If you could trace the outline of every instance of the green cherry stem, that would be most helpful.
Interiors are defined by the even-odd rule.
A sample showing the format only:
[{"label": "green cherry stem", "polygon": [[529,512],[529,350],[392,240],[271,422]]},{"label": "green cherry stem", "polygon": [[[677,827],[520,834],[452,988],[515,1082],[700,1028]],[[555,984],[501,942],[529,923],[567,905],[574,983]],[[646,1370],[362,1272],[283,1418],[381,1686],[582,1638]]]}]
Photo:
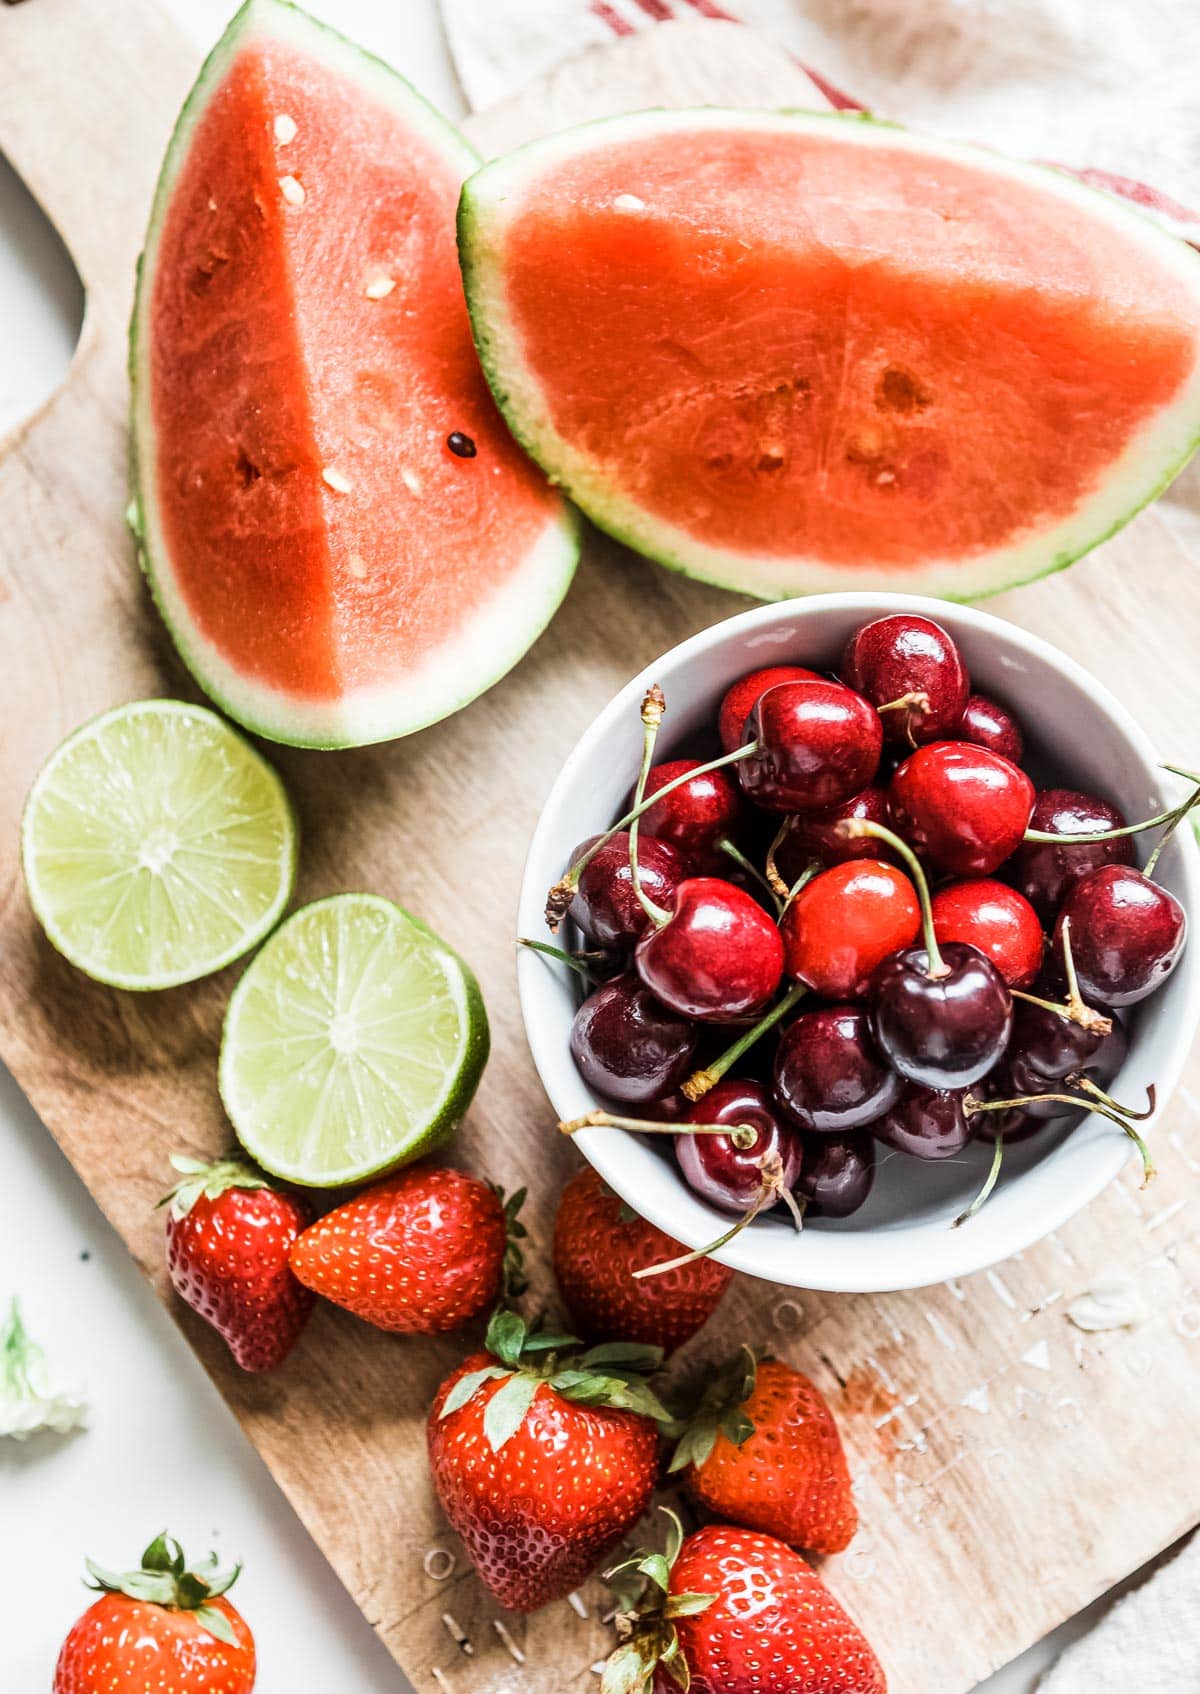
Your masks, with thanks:
[{"label": "green cherry stem", "polygon": [[782,915],[782,903],[779,893],[769,879],[747,857],[730,839],[722,837],[716,845],[719,850],[762,887],[773,903],[777,917]]},{"label": "green cherry stem", "polygon": [[808,991],[804,983],[795,983],[775,1006],[708,1065],[697,1070],[682,1084],[681,1091],[689,1101],[696,1102],[709,1092],[746,1051],[783,1018]]},{"label": "green cherry stem", "polygon": [[820,859],[812,858],[788,891],[787,898],[784,904],[785,913],[792,902],[808,883],[823,872],[825,867]]},{"label": "green cherry stem", "polygon": [[1104,1117],[1121,1129],[1137,1148],[1143,1164],[1143,1188],[1153,1179],[1156,1173],[1150,1152],[1143,1138],[1128,1119],[1096,1098],[1061,1092],[1047,1093],[1001,1100],[981,1101],[968,1094],[963,1101],[964,1114],[969,1117],[980,1112],[1008,1110],[1042,1102],[1056,1102],[1080,1107]]},{"label": "green cherry stem", "polygon": [[850,838],[870,837],[884,842],[901,857],[908,868],[920,905],[924,943],[929,963],[928,976],[934,981],[950,974],[939,949],[935,932],[928,884],[923,867],[910,846],[894,831],[870,819],[851,818],[840,821],[835,827],[838,834]]},{"label": "green cherry stem", "polygon": [[538,952],[563,964],[586,980],[593,981],[597,980],[595,973],[589,967],[587,961],[603,962],[605,955],[597,952],[582,952],[572,953],[530,938],[519,937],[517,942],[519,946]]},{"label": "green cherry stem", "polygon": [[[1180,824],[1200,799],[1200,786],[1196,786],[1187,802],[1179,808],[1153,850],[1147,862],[1143,873],[1147,879],[1152,878],[1160,856],[1172,838]],[[1172,771],[1177,775],[1184,774],[1177,771]],[[1200,784],[1200,779],[1192,778]]]},{"label": "green cherry stem", "polygon": [[1148,1104],[1144,1110],[1135,1110],[1116,1100],[1083,1073],[1073,1072],[1064,1079],[1068,1087],[1080,1089],[1092,1099],[1102,1103],[1118,1113],[1123,1119],[1142,1122],[1152,1118],[1156,1109],[1156,1088],[1154,1084],[1147,1085],[1146,1091]]},{"label": "green cherry stem", "polygon": [[1113,1028],[1111,1018],[1088,1006],[1082,997],[1073,957],[1070,918],[1065,916],[1062,922],[1061,936],[1064,971],[1067,979],[1068,999],[1065,1005],[1050,1001],[1022,990],[1011,989],[1013,997],[1038,1006],[1101,1036],[1107,1036]]},{"label": "green cherry stem", "polygon": [[670,914],[647,896],[641,886],[638,859],[638,847],[640,816],[637,810],[643,802],[646,784],[651,766],[658,732],[665,710],[665,699],[661,688],[653,683],[644,697],[641,712],[643,728],[643,749],[635,793],[635,808],[629,831],[629,857],[632,887],[635,895],[653,925],[657,928],[663,927],[669,919]]},{"label": "green cherry stem", "polygon": [[776,860],[777,854],[791,830],[795,821],[794,815],[787,815],[783,819],[768,848],[765,860],[765,873],[768,884],[779,897],[786,901],[789,896],[788,886],[778,871]]},{"label": "green cherry stem", "polygon": [[1098,843],[1135,835],[1166,823],[1173,829],[1200,801],[1200,776],[1165,764],[1164,769],[1197,785],[1186,800],[1140,822],[1098,832],[1066,834],[1026,829],[1023,839],[1030,842],[1071,845]]},{"label": "green cherry stem", "polygon": [[661,1275],[696,1262],[711,1255],[736,1237],[768,1206],[781,1198],[788,1206],[798,1231],[803,1226],[803,1211],[784,1184],[782,1161],[776,1152],[764,1159],[762,1182],[754,1202],[733,1226],[705,1246],[674,1258],[633,1272],[634,1280]]},{"label": "green cherry stem", "polygon": [[611,1127],[624,1129],[636,1133],[674,1135],[684,1134],[728,1136],[734,1146],[743,1151],[753,1148],[758,1138],[756,1129],[748,1123],[726,1124],[711,1123],[703,1124],[646,1120],[613,1114],[597,1109],[576,1119],[560,1121],[557,1126],[560,1132],[569,1136],[589,1127]]},{"label": "green cherry stem", "polygon": [[1004,1144],[1002,1135],[996,1135],[994,1139],[994,1153],[987,1177],[981,1189],[965,1210],[954,1219],[951,1227],[959,1228],[977,1213],[985,1203],[995,1188],[1002,1165]]}]

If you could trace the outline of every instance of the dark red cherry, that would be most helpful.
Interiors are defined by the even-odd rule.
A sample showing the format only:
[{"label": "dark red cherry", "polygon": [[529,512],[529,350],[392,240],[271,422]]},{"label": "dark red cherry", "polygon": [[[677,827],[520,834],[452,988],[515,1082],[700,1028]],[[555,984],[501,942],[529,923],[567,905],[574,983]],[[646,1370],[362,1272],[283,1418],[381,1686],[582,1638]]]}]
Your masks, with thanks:
[{"label": "dark red cherry", "polygon": [[747,719],[760,697],[767,689],[780,683],[823,680],[818,673],[803,667],[785,665],[764,668],[750,673],[732,684],[722,699],[718,717],[718,735],[723,751],[728,754],[741,745],[743,732]]},{"label": "dark red cherry", "polygon": [[726,1211],[746,1211],[757,1202],[763,1187],[764,1163],[777,1156],[782,1166],[781,1187],[793,1188],[800,1170],[802,1145],[798,1133],[780,1118],[767,1088],[754,1081],[726,1079],[719,1082],[686,1113],[685,1121],[710,1124],[748,1125],[756,1131],[756,1140],[748,1147],[740,1147],[724,1135],[677,1135],[674,1142],[677,1160],[686,1182],[698,1195]]},{"label": "dark red cherry", "polygon": [[[1006,1145],[1019,1143],[1032,1137],[1044,1127],[1044,1121],[1031,1113],[1027,1106],[1014,1106],[1004,1110],[979,1111],[969,1115],[968,1123],[973,1140],[993,1145],[998,1135]],[[972,1093],[988,1101],[1007,1100],[1024,1096],[1014,1086],[1005,1060]]]},{"label": "dark red cherry", "polygon": [[950,738],[962,740],[987,749],[1014,764],[1020,764],[1024,750],[1024,739],[1020,725],[1012,713],[991,698],[981,694],[971,694],[958,724],[948,733]]},{"label": "dark red cherry", "polygon": [[1063,926],[1069,920],[1071,946],[1080,989],[1086,1000],[1119,1007],[1136,1003],[1155,991],[1173,971],[1185,944],[1187,923],[1183,907],[1173,895],[1132,866],[1111,863],[1094,870],[1074,884],[1063,903],[1054,934],[1056,951],[1061,949]]},{"label": "dark red cherry", "polygon": [[841,657],[840,674],[843,681],[881,711],[886,739],[914,747],[950,735],[961,720],[969,696],[969,681],[965,665],[952,638],[939,624],[913,614],[894,614],[875,619],[852,634]]},{"label": "dark red cherry", "polygon": [[752,710],[743,733],[743,744],[755,743],[756,751],[737,766],[743,791],[756,804],[769,811],[784,813],[830,809],[853,797],[871,782],[877,770],[882,746],[882,725],[876,711],[859,695],[837,683],[818,681],[778,684],[765,692]]},{"label": "dark red cherry", "polygon": [[835,826],[846,818],[863,819],[888,826],[890,819],[886,791],[882,786],[870,785],[848,801],[827,811],[806,813],[796,816],[776,851],[775,860],[779,874],[790,888],[815,857],[828,867],[855,859],[892,860],[891,852],[883,842],[865,837],[852,838],[840,833]]},{"label": "dark red cherry", "polygon": [[571,1027],[570,1045],[577,1067],[591,1089],[623,1103],[648,1103],[673,1093],[690,1073],[698,1036],[694,1026],[659,1003],[633,973],[629,972],[595,989],[579,1007]]},{"label": "dark red cherry", "polygon": [[[1002,1067],[1003,1081],[997,1075],[997,1086],[1005,1091],[997,1097],[1015,1098],[1065,1092],[1080,1092],[1078,1079],[1085,1078],[1099,1089],[1107,1090],[1118,1074],[1128,1051],[1127,1037],[1115,1018],[1108,1034],[1087,1028],[1057,1013],[1024,1002],[1019,1008],[1009,1052]],[[1071,1115],[1072,1107],[1060,1101],[1038,1099],[1024,1108],[1030,1118],[1038,1121]]]},{"label": "dark red cherry", "polygon": [[892,955],[878,967],[870,987],[871,1024],[875,1039],[887,1060],[908,1079],[932,1088],[961,1089],[983,1077],[999,1059],[1008,1042],[1012,1021],[1012,1000],[1007,986],[993,964],[975,948],[958,942],[940,948],[945,974],[931,977],[929,954],[922,945],[914,946]]},{"label": "dark red cherry", "polygon": [[[1085,842],[1074,846],[1026,840],[1018,847],[1012,867],[1012,881],[1047,925],[1052,922],[1071,887],[1092,870],[1106,864],[1133,864],[1135,856],[1133,838],[1119,837],[1101,842]],[[1092,794],[1065,789],[1049,789],[1038,792],[1027,828],[1060,836],[1094,834],[1126,826],[1126,818],[1114,805]]]},{"label": "dark red cherry", "polygon": [[918,748],[895,772],[888,791],[894,828],[925,858],[939,870],[959,877],[991,875],[1020,846],[1033,807],[1035,792],[1029,777],[1008,760],[968,743],[945,741]]},{"label": "dark red cherry", "polygon": [[774,1076],[776,1098],[788,1116],[803,1130],[823,1133],[842,1132],[865,1126],[890,1108],[903,1087],[900,1077],[886,1064],[875,1045],[865,1012],[852,1004],[819,1008],[802,1014],[784,1030],[777,1048]]},{"label": "dark red cherry", "polygon": [[693,877],[680,884],[669,906],[665,923],[648,931],[637,945],[634,964],[643,982],[666,1006],[683,1016],[703,1021],[726,1021],[761,1011],[779,988],[783,966],[783,944],[777,926],[750,894],[728,882],[714,877]]},{"label": "dark red cherry", "polygon": [[893,1149],[922,1159],[937,1160],[955,1156],[964,1149],[971,1137],[971,1123],[964,1110],[965,1090],[933,1089],[909,1082],[888,1112],[872,1125],[872,1131],[877,1139]]},{"label": "dark red cherry", "polygon": [[989,957],[1011,988],[1030,988],[1042,967],[1045,941],[1038,915],[1023,895],[997,880],[984,878],[953,883],[937,891],[931,898],[935,933],[939,943],[958,941],[968,943]]},{"label": "dark red cherry", "polygon": [[[568,910],[573,921],[584,934],[602,946],[629,950],[651,925],[649,917],[633,891],[628,832],[622,831],[611,838],[591,859],[580,874],[577,890]],[[645,893],[657,904],[666,906],[682,882],[692,873],[689,861],[674,845],[642,832],[638,844],[638,861],[641,885]],[[577,846],[571,862],[578,860],[598,837],[593,837]]]},{"label": "dark red cherry", "polygon": [[[734,837],[741,819],[743,805],[736,780],[724,769],[692,776],[647,811],[643,824],[656,839],[667,841],[688,856],[697,869],[711,870],[723,860],[718,847],[720,840]],[[663,787],[692,771],[704,771],[698,760],[675,760],[653,766],[646,777],[645,796],[648,800]],[[659,905],[667,903],[647,889]]]},{"label": "dark red cherry", "polygon": [[875,1151],[870,1132],[860,1130],[841,1135],[804,1136],[801,1170],[794,1191],[797,1197],[807,1202],[806,1217],[842,1218],[856,1212],[866,1201],[873,1185],[875,1170]]},{"label": "dark red cherry", "polygon": [[781,922],[787,974],[807,984],[824,998],[836,1000],[862,998],[877,966],[890,954],[911,944],[920,930],[920,907],[912,881],[898,869],[878,860],[856,860],[836,865],[813,878],[788,905]]}]

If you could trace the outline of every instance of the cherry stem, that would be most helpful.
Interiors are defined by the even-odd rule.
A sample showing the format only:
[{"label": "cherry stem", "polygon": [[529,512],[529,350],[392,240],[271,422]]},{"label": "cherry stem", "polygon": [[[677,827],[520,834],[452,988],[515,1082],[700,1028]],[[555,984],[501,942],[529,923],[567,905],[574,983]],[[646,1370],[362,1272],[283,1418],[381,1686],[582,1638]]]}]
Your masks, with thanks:
[{"label": "cherry stem", "polygon": [[1082,1090],[1092,1098],[1110,1107],[1124,1118],[1140,1122],[1147,1121],[1153,1116],[1156,1109],[1156,1087],[1152,1084],[1146,1088],[1148,1104],[1146,1110],[1136,1110],[1124,1105],[1115,1099],[1084,1074],[1080,1072],[1069,1073],[1065,1080],[1068,1086]]},{"label": "cherry stem", "polygon": [[1063,962],[1067,980],[1068,1000],[1065,1005],[1053,1002],[1021,990],[1011,989],[1013,997],[1036,1005],[1101,1036],[1110,1034],[1113,1026],[1111,1018],[1088,1006],[1082,996],[1075,967],[1070,936],[1070,916],[1063,916],[1061,934]]},{"label": "cherry stem", "polygon": [[766,880],[774,892],[785,901],[789,898],[788,886],[778,871],[776,860],[777,853],[793,827],[795,820],[793,814],[784,817],[767,851],[765,862]]},{"label": "cherry stem", "polygon": [[909,692],[893,700],[877,706],[876,711],[881,713],[913,707],[928,711],[930,702],[928,693],[922,690]]},{"label": "cherry stem", "polygon": [[1138,823],[1117,827],[1106,831],[1072,834],[1065,834],[1027,829],[1023,836],[1024,841],[1070,845],[1098,843],[1134,835],[1164,824],[1169,824],[1172,830],[1200,801],[1200,776],[1165,764],[1164,769],[1197,785],[1186,800]]},{"label": "cherry stem", "polygon": [[785,913],[792,902],[808,883],[823,872],[825,867],[821,860],[813,857],[789,890],[784,906]]},{"label": "cherry stem", "polygon": [[733,842],[723,836],[717,843],[717,848],[729,858],[762,887],[773,902],[777,917],[781,915],[781,901],[779,893],[767,876],[762,873]]},{"label": "cherry stem", "polygon": [[629,856],[631,879],[634,894],[653,925],[661,929],[669,920],[670,914],[647,896],[641,886],[638,860],[639,816],[637,809],[642,803],[658,732],[665,709],[665,698],[658,684],[652,684],[644,697],[641,710],[643,729],[643,749],[635,793],[635,813],[629,828]]},{"label": "cherry stem", "polygon": [[963,1111],[968,1117],[979,1112],[1007,1110],[1045,1102],[1056,1102],[1077,1106],[1101,1116],[1117,1125],[1137,1147],[1143,1163],[1143,1188],[1153,1179],[1156,1173],[1150,1152],[1143,1138],[1127,1118],[1098,1099],[1069,1093],[1049,1092],[1041,1094],[993,1101],[980,1101],[967,1094],[963,1102]]},{"label": "cherry stem", "polygon": [[965,1210],[954,1219],[951,1227],[959,1228],[978,1212],[993,1192],[999,1177],[1003,1158],[1004,1143],[1002,1135],[997,1135],[994,1140],[994,1153],[987,1177],[981,1189]]},{"label": "cherry stem", "polygon": [[783,1018],[808,991],[806,984],[796,982],[774,1007],[708,1065],[697,1070],[682,1084],[681,1091],[689,1101],[696,1102],[707,1094],[748,1049]]},{"label": "cherry stem", "polygon": [[[1147,879],[1152,878],[1159,859],[1164,849],[1168,845],[1179,825],[1200,799],[1200,786],[1196,786],[1185,805],[1178,810],[1176,815],[1168,825],[1149,858],[1143,872]],[[1180,775],[1184,773],[1172,770],[1172,774]],[[1194,782],[1200,783],[1200,778],[1192,778]]]},{"label": "cherry stem", "polygon": [[591,844],[588,849],[575,860],[561,879],[548,891],[545,914],[547,925],[552,933],[556,931],[575,893],[581,873],[596,855],[617,834],[630,827],[634,820],[689,781],[740,761],[758,751],[758,742],[752,742],[686,772],[666,783],[648,798],[644,798]]},{"label": "cherry stem", "polygon": [[917,894],[920,907],[925,948],[929,961],[929,977],[935,981],[950,974],[939,949],[935,932],[928,883],[919,859],[908,844],[892,830],[870,819],[851,818],[842,820],[834,827],[839,834],[853,838],[866,836],[883,841],[899,855],[907,866]]},{"label": "cherry stem", "polygon": [[[726,1245],[745,1229],[763,1210],[788,1193],[783,1181],[782,1161],[777,1153],[772,1153],[762,1162],[763,1179],[753,1203],[731,1228],[705,1246],[675,1258],[633,1272],[634,1279],[639,1280],[676,1270],[707,1257]],[[803,1211],[793,1203],[793,1215],[798,1230],[802,1225]]]},{"label": "cherry stem", "polygon": [[520,937],[517,944],[548,956],[567,966],[586,980],[593,982],[597,980],[596,974],[588,967],[587,960],[603,962],[606,956],[599,952],[582,952],[572,953],[533,939]]},{"label": "cherry stem", "polygon": [[646,1134],[726,1135],[735,1147],[742,1151],[752,1149],[758,1138],[758,1131],[749,1123],[724,1124],[653,1121],[621,1116],[598,1109],[573,1120],[559,1121],[557,1127],[564,1135],[571,1135],[589,1127],[613,1127]]}]

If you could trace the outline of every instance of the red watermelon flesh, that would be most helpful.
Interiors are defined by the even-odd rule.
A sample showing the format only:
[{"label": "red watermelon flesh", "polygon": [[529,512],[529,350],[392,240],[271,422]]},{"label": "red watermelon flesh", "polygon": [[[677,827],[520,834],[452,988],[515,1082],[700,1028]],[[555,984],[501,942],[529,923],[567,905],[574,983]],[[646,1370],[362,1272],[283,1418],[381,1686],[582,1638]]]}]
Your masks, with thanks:
[{"label": "red watermelon flesh", "polygon": [[[483,170],[465,189],[463,223],[472,313],[485,364],[518,435],[596,520],[670,563],[765,594],[876,581],[975,593],[1068,560],[1080,515],[1097,503],[1097,540],[1166,476],[1200,433],[1200,261],[1135,215],[1050,173],[964,148],[921,143],[858,118],[654,113],[578,130]],[[1129,483],[1108,511],[1114,473]]]},{"label": "red watermelon flesh", "polygon": [[[575,542],[560,502],[510,437],[493,403],[472,346],[455,251],[454,218],[461,180],[473,163],[469,148],[397,78],[291,8],[261,0],[238,17],[186,113],[160,188],[161,216],[151,234],[135,332],[135,412],[142,512],[152,581],[186,658],[209,689],[247,723],[285,740],[342,742],[401,733],[469,699],[516,659],[542,627],[569,580]],[[474,457],[457,456],[446,444],[452,432],[475,444]],[[486,638],[480,619],[502,607],[506,625]]]}]

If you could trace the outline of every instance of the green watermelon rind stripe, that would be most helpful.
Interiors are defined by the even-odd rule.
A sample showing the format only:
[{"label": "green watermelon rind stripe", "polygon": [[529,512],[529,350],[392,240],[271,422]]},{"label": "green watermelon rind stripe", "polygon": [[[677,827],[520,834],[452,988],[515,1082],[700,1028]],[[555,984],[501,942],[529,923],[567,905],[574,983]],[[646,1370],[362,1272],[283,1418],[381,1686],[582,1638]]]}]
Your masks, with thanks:
[{"label": "green watermelon rind stripe", "polygon": [[[531,143],[485,166],[463,185],[458,214],[459,253],[476,348],[496,401],[517,441],[599,529],[664,566],[689,577],[765,601],[842,589],[911,591],[958,602],[988,597],[1062,570],[1115,534],[1164,491],[1200,445],[1200,334],[1195,367],[1182,399],[1153,415],[1148,430],[1177,414],[1184,426],[1155,452],[1132,445],[1122,457],[1122,473],[1106,478],[1095,496],[1076,509],[1075,530],[1057,545],[1047,539],[1071,525],[1071,518],[1021,543],[972,560],[941,559],[888,569],[744,554],[706,547],[675,526],[660,522],[616,487],[615,478],[593,466],[554,430],[540,384],[523,362],[518,333],[505,314],[501,245],[505,201],[514,200],[545,164],[564,160],[595,140],[649,138],[694,126],[775,129],[839,128],[846,137],[888,141],[920,153],[940,154],[1051,190],[1170,260],[1195,291],[1200,322],[1200,256],[1143,212],[1064,172],[1014,160],[964,144],[913,136],[899,126],[862,113],[725,111],[711,108],[656,110],[601,119]],[[1118,481],[1129,483],[1128,501],[1111,504],[1090,527],[1078,517],[1105,500]]]},{"label": "green watermelon rind stripe", "polygon": [[543,585],[540,594],[521,593],[522,622],[495,617],[488,622],[489,651],[499,661],[452,693],[444,693],[431,711],[388,714],[389,689],[379,688],[325,704],[302,700],[285,691],[242,679],[222,656],[211,650],[171,588],[172,572],[167,547],[155,541],[147,467],[139,444],[144,430],[152,442],[148,378],[143,383],[142,305],[149,292],[164,217],[194,129],[212,91],[232,63],[243,40],[257,27],[302,36],[316,57],[328,50],[348,72],[365,78],[467,174],[481,162],[477,151],[427,100],[390,66],[287,0],[246,0],[206,59],[176,121],[155,190],[144,250],[137,261],[135,300],[129,331],[128,367],[131,389],[130,478],[132,493],[129,515],[139,562],[156,605],[186,667],[204,692],[228,715],[268,740],[302,747],[331,749],[388,740],[423,729],[468,705],[505,676],[547,628],[569,588],[579,556],[581,527],[578,515],[564,500],[547,521],[513,581],[521,585],[530,573]]}]

